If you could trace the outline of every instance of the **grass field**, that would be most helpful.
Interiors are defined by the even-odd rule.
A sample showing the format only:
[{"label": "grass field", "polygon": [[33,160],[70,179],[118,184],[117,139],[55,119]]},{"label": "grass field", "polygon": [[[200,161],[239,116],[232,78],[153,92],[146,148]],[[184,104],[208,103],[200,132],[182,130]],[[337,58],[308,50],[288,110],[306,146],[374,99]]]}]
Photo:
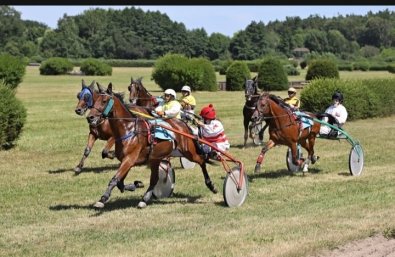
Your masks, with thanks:
[{"label": "grass field", "polygon": [[[160,95],[159,87],[150,79],[151,69],[115,68],[112,77],[40,76],[37,67],[28,67],[23,83],[18,88],[17,97],[22,100],[28,111],[28,116],[23,133],[15,148],[0,152],[0,256],[189,256],[311,256],[323,249],[331,249],[349,241],[395,230],[395,179],[393,154],[395,150],[395,116],[350,122],[345,125],[345,130],[361,143],[365,156],[365,166],[361,177],[349,176],[348,163],[350,145],[345,141],[332,141],[317,139],[316,152],[321,158],[304,177],[301,173],[291,174],[286,170],[285,155],[287,149],[283,145],[268,151],[263,167],[265,171],[258,175],[252,174],[260,147],[250,145],[243,150],[242,107],[244,103],[244,92],[198,92],[194,94],[198,102],[198,109],[209,102],[214,104],[232,145],[230,153],[245,164],[249,179],[249,194],[244,204],[237,208],[225,207],[222,190],[225,173],[221,166],[209,165],[209,172],[220,193],[214,195],[205,187],[203,177],[198,167],[187,170],[181,169],[179,161],[175,158],[172,163],[176,173],[176,185],[172,198],[158,200],[143,210],[135,208],[146,189],[121,193],[115,188],[109,202],[103,210],[94,210],[93,205],[100,197],[117,169],[118,160],[101,160],[102,140],[96,143],[82,173],[75,177],[73,170],[81,158],[87,140],[88,126],[85,118],[77,116],[74,111],[77,102],[76,95],[80,90],[82,77],[89,83],[94,79],[105,86],[111,81],[117,91],[127,91],[131,75],[135,78],[142,76],[144,85],[155,95]],[[142,180],[147,186],[150,172],[145,166],[132,168],[125,181]],[[360,77],[360,74],[346,74],[351,77]],[[286,92],[272,92],[283,96]]]}]

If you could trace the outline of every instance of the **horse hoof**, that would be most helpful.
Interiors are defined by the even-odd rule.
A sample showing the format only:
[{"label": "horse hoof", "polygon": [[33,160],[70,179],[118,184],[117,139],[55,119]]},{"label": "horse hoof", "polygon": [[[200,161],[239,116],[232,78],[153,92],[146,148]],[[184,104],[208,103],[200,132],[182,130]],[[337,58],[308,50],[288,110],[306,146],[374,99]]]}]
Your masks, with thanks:
[{"label": "horse hoof", "polygon": [[144,188],[144,185],[142,181],[136,181],[138,180],[134,181],[134,184],[136,188]]},{"label": "horse hoof", "polygon": [[95,208],[99,208],[100,209],[104,208],[104,203],[103,203],[99,201],[100,202],[96,202],[94,205]]},{"label": "horse hoof", "polygon": [[76,175],[79,175],[81,173],[82,169],[81,168],[77,166],[77,167],[74,168],[74,171]]},{"label": "horse hoof", "polygon": [[318,156],[312,156],[311,161],[312,164],[316,164],[314,163],[319,160],[320,157]]},{"label": "horse hoof", "polygon": [[137,207],[140,209],[146,208],[147,206],[147,205],[144,201],[140,201]]},{"label": "horse hoof", "polygon": [[260,173],[261,172],[261,168],[259,164],[256,164],[254,171],[254,173]]}]

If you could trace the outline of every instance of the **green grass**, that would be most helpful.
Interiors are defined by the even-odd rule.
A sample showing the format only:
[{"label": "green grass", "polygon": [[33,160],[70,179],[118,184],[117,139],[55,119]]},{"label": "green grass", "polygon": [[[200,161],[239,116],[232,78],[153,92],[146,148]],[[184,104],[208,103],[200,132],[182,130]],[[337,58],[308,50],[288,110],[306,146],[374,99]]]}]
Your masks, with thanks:
[{"label": "green grass", "polygon": [[[263,167],[265,171],[258,175],[252,174],[260,147],[250,145],[243,150],[242,107],[244,103],[244,92],[194,92],[199,108],[208,103],[214,103],[232,145],[230,154],[244,162],[249,179],[249,194],[244,204],[237,208],[225,208],[222,192],[214,195],[205,187],[203,177],[198,167],[188,170],[181,169],[179,161],[175,158],[172,163],[176,173],[176,185],[173,197],[156,201],[143,210],[135,208],[145,190],[121,193],[115,189],[104,210],[98,211],[91,206],[100,198],[117,169],[118,160],[101,160],[101,151],[104,141],[97,141],[81,175],[75,176],[73,170],[80,159],[86,144],[88,129],[86,119],[73,113],[76,105],[76,95],[80,90],[82,77],[88,83],[95,79],[105,86],[112,81],[116,91],[127,91],[131,75],[135,78],[142,76],[144,85],[155,95],[160,95],[159,87],[150,80],[151,69],[115,68],[112,77],[40,76],[37,68],[29,67],[23,82],[18,88],[17,97],[22,100],[28,111],[28,116],[23,133],[15,148],[8,151],[0,151],[0,256],[305,256],[377,233],[391,237],[395,228],[395,179],[393,154],[395,150],[394,116],[385,118],[348,122],[345,126],[346,131],[361,142],[365,155],[365,166],[361,177],[350,176],[348,169],[349,144],[345,141],[331,141],[317,138],[316,151],[321,158],[306,176],[287,173],[285,161],[286,147],[280,146],[268,151]],[[149,170],[144,166],[132,168],[126,180],[129,183],[139,178],[148,186]],[[221,192],[225,174],[222,167],[209,165],[209,173]],[[286,92],[273,92],[282,96]],[[371,78],[377,73],[370,73]]]}]

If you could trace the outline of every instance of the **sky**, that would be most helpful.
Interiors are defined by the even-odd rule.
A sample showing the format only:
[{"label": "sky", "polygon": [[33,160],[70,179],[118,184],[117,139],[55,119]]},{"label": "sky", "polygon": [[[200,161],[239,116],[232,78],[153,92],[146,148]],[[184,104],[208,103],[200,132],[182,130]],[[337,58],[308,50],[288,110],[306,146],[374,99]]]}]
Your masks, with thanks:
[{"label": "sky", "polygon": [[[303,19],[313,15],[329,18],[341,15],[366,15],[370,10],[374,13],[387,9],[391,11],[395,11],[395,5],[380,5],[369,6],[365,5],[319,6],[304,5],[284,6],[254,5],[220,6],[209,5],[211,6],[168,6],[164,5],[160,6],[147,5],[143,6],[133,6],[146,11],[158,11],[162,13],[166,13],[171,20],[175,22],[182,22],[188,30],[204,28],[208,35],[215,33],[219,33],[231,37],[237,32],[244,29],[252,22],[262,22],[266,25],[268,22],[277,20],[284,21],[286,17],[293,17],[297,16]],[[64,14],[71,16],[82,14],[86,10],[97,8],[108,9],[123,9],[130,6],[121,6],[117,5],[109,6],[90,6],[86,5],[72,6],[32,6],[19,6],[11,6],[20,13],[23,20],[31,20],[41,22],[47,25],[53,29],[57,27],[57,21],[62,18]]]}]

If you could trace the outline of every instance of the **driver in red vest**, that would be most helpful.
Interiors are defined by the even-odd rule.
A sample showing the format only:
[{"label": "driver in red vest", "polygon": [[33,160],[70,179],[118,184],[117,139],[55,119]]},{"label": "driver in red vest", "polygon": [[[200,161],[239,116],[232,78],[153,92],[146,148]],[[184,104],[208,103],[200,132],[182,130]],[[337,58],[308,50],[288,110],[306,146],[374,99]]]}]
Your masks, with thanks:
[{"label": "driver in red vest", "polygon": [[[216,112],[212,104],[209,105],[201,109],[200,116],[203,118],[203,122],[196,120],[195,121],[198,127],[199,127],[200,133],[203,139],[211,143],[221,151],[225,151],[230,148],[230,144],[224,132],[224,128],[222,123],[216,118]],[[214,158],[216,154],[218,155],[219,153],[215,151],[212,151],[211,147],[205,144],[202,144],[203,152],[209,155],[210,157]]]}]

